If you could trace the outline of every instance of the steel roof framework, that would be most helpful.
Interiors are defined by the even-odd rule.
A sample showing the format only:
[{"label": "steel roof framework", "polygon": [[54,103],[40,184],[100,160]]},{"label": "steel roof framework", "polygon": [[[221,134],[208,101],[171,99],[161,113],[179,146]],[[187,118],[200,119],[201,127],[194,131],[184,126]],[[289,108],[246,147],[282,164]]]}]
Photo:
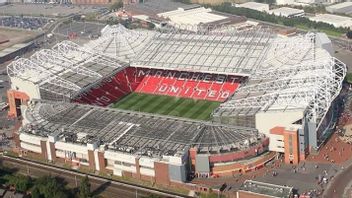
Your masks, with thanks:
[{"label": "steel roof framework", "polygon": [[[103,67],[108,67],[112,70],[121,67],[121,65],[117,60],[95,52],[69,41],[64,41],[57,44],[51,49],[44,49],[34,53],[29,59],[21,58],[12,62],[7,68],[10,77],[16,77],[33,83],[38,84],[39,88],[59,95],[63,95],[69,97],[83,88],[80,85],[65,78],[63,74],[70,72],[78,75],[83,78],[90,77],[89,79],[100,80],[103,76],[98,71],[94,71],[84,66],[88,63],[99,64]],[[50,84],[56,86],[49,86],[45,84]]]},{"label": "steel roof framework", "polygon": [[150,114],[98,107],[93,107],[85,105],[63,102],[58,102],[33,100],[29,105],[23,116],[30,123],[22,128],[20,132],[29,133],[34,133],[41,136],[47,136],[51,134],[57,134],[60,140],[68,134],[86,134],[86,138],[82,140],[78,140],[75,142],[99,142],[108,146],[109,149],[124,151],[128,150],[137,155],[146,155],[149,153],[159,156],[171,154],[190,146],[197,146],[202,152],[222,152],[231,151],[231,149],[239,149],[248,148],[251,143],[258,143],[265,137],[258,133],[256,129],[243,127],[239,127],[179,118],[163,116],[159,116]]},{"label": "steel roof framework", "polygon": [[128,62],[134,58],[143,48],[149,41],[153,36],[154,32],[150,31],[141,31],[127,30],[124,26],[120,25],[113,26],[106,26],[102,31],[102,36],[95,40],[93,40],[86,45],[87,48],[93,49],[108,56],[124,61]]},{"label": "steel roof framework", "polygon": [[177,30],[156,33],[153,38],[146,46],[144,50],[136,56],[130,65],[141,67],[155,67],[164,69],[194,71],[200,71],[212,73],[240,74],[247,75],[258,67],[261,61],[265,57],[270,41],[274,38],[270,30],[262,28],[250,30],[241,32],[230,30],[223,32],[188,32]]},{"label": "steel roof framework", "polygon": [[[270,109],[284,111],[292,109],[301,109],[305,110],[305,115],[310,121],[314,121],[318,126],[328,110],[332,102],[338,95],[342,87],[342,82],[346,74],[346,68],[345,64],[336,59],[331,57],[328,61],[323,62],[318,60],[306,65],[305,70],[301,70],[297,73],[292,73],[292,69],[283,68],[279,68],[275,70],[268,70],[266,75],[265,71],[260,71],[261,80],[256,76],[256,81],[243,86],[226,102],[222,104],[216,113],[222,115],[234,115],[255,109],[258,111],[266,111]],[[298,68],[303,67],[305,64],[299,64]]]},{"label": "steel roof framework", "polygon": [[[114,45],[116,51],[119,44],[129,45],[133,41],[136,46],[144,46],[132,61],[132,66],[202,72],[249,75],[249,81],[241,86],[235,94],[224,103],[213,114],[218,115],[254,114],[259,111],[276,110],[286,111],[292,109],[304,109],[307,117],[318,124],[327,111],[330,105],[341,89],[342,82],[346,72],[345,64],[332,57],[324,50],[315,46],[315,34],[309,33],[304,36],[298,36],[286,38],[275,37],[265,29],[256,29],[240,32],[236,31],[220,32],[191,32],[175,30],[145,34],[146,31],[128,30],[120,26],[106,27],[101,38],[94,43],[99,48],[99,41],[119,42]],[[71,41],[63,41],[55,46],[50,50],[41,50],[28,59],[18,59],[9,65],[8,72],[11,77],[18,77],[42,85],[48,83],[77,92],[81,87],[61,77],[63,73],[70,72],[100,80],[103,75],[84,66],[88,62],[99,64],[103,67],[109,67],[113,69],[121,67],[116,58],[96,51],[92,48],[81,47]],[[119,37],[120,33],[128,36],[125,38]],[[104,47],[108,47],[107,43],[100,43]],[[148,40],[143,43],[144,39]]]}]

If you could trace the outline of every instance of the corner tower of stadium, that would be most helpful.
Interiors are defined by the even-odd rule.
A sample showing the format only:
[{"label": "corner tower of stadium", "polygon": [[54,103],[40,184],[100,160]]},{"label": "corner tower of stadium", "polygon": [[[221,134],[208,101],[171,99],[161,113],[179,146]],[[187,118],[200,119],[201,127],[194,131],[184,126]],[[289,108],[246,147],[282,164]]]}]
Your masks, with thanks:
[{"label": "corner tower of stadium", "polygon": [[[156,31],[142,30],[128,30],[121,25],[104,27],[100,38],[93,40],[82,46],[69,41],[60,42],[51,49],[45,49],[38,51],[28,58],[21,58],[14,61],[8,66],[8,73],[11,79],[11,90],[7,91],[10,107],[9,116],[21,116],[23,121],[18,133],[18,144],[20,152],[25,155],[38,154],[50,161],[62,161],[77,166],[87,166],[93,170],[110,172],[115,175],[132,177],[149,180],[160,183],[186,182],[190,175],[198,176],[227,175],[255,170],[275,157],[275,152],[283,153],[286,162],[295,164],[304,159],[310,151],[317,150],[327,137],[333,128],[335,119],[334,109],[346,72],[345,64],[331,56],[332,50],[331,42],[324,33],[311,33],[289,37],[278,36],[268,29],[258,27],[244,30],[219,29],[195,32],[171,30]],[[108,108],[114,103],[133,92],[156,95],[165,95],[177,98],[190,98],[196,100],[218,101],[222,104],[213,112],[211,122]]]}]

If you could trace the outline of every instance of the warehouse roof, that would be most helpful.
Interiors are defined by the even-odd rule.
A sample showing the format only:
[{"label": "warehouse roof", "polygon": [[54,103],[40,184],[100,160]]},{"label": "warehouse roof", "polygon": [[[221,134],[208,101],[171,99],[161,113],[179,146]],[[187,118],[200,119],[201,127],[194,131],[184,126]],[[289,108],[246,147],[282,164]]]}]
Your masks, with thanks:
[{"label": "warehouse roof", "polygon": [[343,2],[341,3],[335,4],[327,7],[327,8],[334,9],[339,9],[348,7],[352,7],[352,2]]},{"label": "warehouse roof", "polygon": [[191,9],[187,9],[179,8],[176,10],[171,11],[162,13],[159,13],[157,16],[166,18],[170,20],[172,24],[182,24],[193,25],[204,24],[216,21],[222,20],[227,18],[228,17],[218,14],[212,13],[212,11],[210,8],[198,7],[197,8]]},{"label": "warehouse roof", "polygon": [[24,43],[16,44],[12,46],[6,48],[0,51],[0,58],[6,56],[15,52],[22,49],[27,47],[33,44],[33,42],[27,42],[29,43]]},{"label": "warehouse roof", "polygon": [[314,21],[327,23],[332,25],[336,27],[352,27],[352,18],[343,16],[336,15],[330,14],[322,14],[311,17],[310,16],[310,20]]},{"label": "warehouse roof", "polygon": [[244,3],[236,5],[238,7],[246,8],[259,11],[269,11],[269,4],[262,3],[252,2],[248,2]]},{"label": "warehouse roof", "polygon": [[298,9],[287,7],[279,7],[281,8],[274,9],[269,11],[269,13],[279,16],[290,17],[300,16],[304,15],[304,10]]}]

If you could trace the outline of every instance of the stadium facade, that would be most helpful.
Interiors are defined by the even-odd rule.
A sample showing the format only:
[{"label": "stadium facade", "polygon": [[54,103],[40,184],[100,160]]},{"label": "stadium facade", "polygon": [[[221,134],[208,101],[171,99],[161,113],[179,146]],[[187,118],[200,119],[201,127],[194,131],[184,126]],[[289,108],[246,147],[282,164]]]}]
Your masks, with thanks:
[{"label": "stadium facade", "polygon": [[[67,40],[57,44],[51,49],[40,50],[27,59],[21,58],[12,62],[8,67],[8,73],[11,79],[11,90],[7,91],[10,107],[9,116],[23,116],[23,124],[19,131],[18,143],[23,153],[36,153],[51,161],[63,161],[89,167],[99,171],[110,171],[116,175],[122,175],[145,179],[160,183],[183,182],[191,175],[206,177],[213,175],[231,175],[238,172],[244,172],[257,169],[275,156],[267,150],[284,153],[286,163],[297,163],[305,158],[309,151],[318,149],[334,126],[334,103],[341,89],[346,70],[345,64],[331,56],[332,45],[326,35],[318,33],[310,33],[293,37],[281,37],[266,29],[260,28],[238,31],[224,28],[194,32],[165,30],[160,32],[143,30],[128,30],[121,26],[107,26],[102,31],[102,37],[80,46]],[[210,123],[186,119],[105,108],[132,92],[144,93],[223,102],[213,113],[213,119]]]}]

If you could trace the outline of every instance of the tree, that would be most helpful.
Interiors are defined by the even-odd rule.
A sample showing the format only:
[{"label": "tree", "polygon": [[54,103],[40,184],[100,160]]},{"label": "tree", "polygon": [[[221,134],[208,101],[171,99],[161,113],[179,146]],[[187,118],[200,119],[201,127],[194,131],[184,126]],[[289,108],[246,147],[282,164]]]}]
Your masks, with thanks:
[{"label": "tree", "polygon": [[347,73],[345,77],[345,81],[346,81],[351,84],[352,82],[352,73]]},{"label": "tree", "polygon": [[40,198],[41,196],[39,189],[36,187],[34,187],[31,192],[31,198]]},{"label": "tree", "polygon": [[86,176],[82,178],[80,182],[79,193],[79,197],[82,198],[87,198],[91,197],[90,186],[90,184],[88,176],[86,174]]},{"label": "tree", "polygon": [[123,7],[123,3],[122,0],[117,0],[117,1],[113,3],[110,7],[111,12],[112,11],[116,11],[121,8]]},{"label": "tree", "polygon": [[[261,12],[255,10],[251,10],[246,8],[232,7],[230,3],[226,2],[218,5],[209,5],[212,9],[218,11],[246,17],[262,21],[266,21],[272,23],[281,24],[293,27],[301,28],[306,29],[314,29],[331,34],[335,36],[339,36],[348,32],[348,28],[337,28],[330,24],[319,22],[312,21],[308,18],[303,17],[299,17],[289,18]],[[317,7],[316,9],[323,12],[323,7]],[[262,2],[270,0],[262,0]]]},{"label": "tree", "polygon": [[352,39],[352,31],[350,29],[346,34],[346,35],[348,39]]},{"label": "tree", "polygon": [[30,177],[22,175],[6,175],[7,184],[9,185],[13,185],[15,187],[16,191],[21,192],[25,192],[29,189],[31,182],[31,181]]},{"label": "tree", "polygon": [[148,22],[148,29],[154,29],[155,28],[155,24],[150,22]]},{"label": "tree", "polygon": [[39,190],[40,194],[41,195],[45,198],[66,198],[68,197],[65,191],[65,189],[63,185],[56,180],[56,178],[49,176],[44,176],[37,179],[35,185]]},{"label": "tree", "polygon": [[116,18],[112,17],[109,17],[107,21],[107,24],[110,25],[114,25],[119,23],[119,22]]}]

